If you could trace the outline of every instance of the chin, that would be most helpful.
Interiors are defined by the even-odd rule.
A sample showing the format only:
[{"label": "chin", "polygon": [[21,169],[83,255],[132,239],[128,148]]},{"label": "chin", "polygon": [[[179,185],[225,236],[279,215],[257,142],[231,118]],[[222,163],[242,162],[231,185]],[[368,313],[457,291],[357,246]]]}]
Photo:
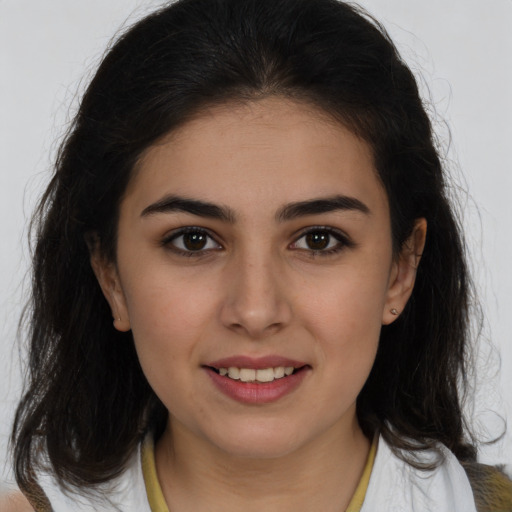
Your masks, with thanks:
[{"label": "chin", "polygon": [[222,430],[214,433],[209,437],[209,441],[227,455],[238,458],[257,459],[270,459],[284,457],[298,450],[307,443],[312,436],[308,436],[306,432],[299,432],[292,428],[288,428],[284,422],[258,422],[258,424],[244,425],[233,425],[231,429],[223,425]]},{"label": "chin", "polygon": [[217,447],[227,455],[236,458],[259,460],[270,459],[276,459],[287,456],[295,451],[300,447],[301,443],[294,443],[287,439],[276,439],[276,436],[260,436],[258,439],[253,436],[249,439],[242,439],[237,442],[230,441],[225,443],[218,443]]}]

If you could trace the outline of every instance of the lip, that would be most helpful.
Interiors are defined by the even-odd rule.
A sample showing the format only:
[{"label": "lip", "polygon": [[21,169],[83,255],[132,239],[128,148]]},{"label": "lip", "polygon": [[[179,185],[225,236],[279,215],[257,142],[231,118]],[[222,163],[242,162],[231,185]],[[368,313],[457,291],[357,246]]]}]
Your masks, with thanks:
[{"label": "lip", "polygon": [[[278,401],[298,388],[308,374],[311,367],[305,363],[280,356],[269,356],[258,358],[243,356],[236,356],[218,360],[202,366],[217,389],[231,399],[244,404],[261,405]],[[292,366],[298,370],[291,375],[268,382],[263,383],[249,382],[244,382],[220,375],[214,369],[233,367],[255,369],[265,369],[280,366],[288,367]]]},{"label": "lip", "polygon": [[216,369],[232,367],[254,369],[262,369],[279,367],[281,366],[299,368],[307,366],[307,363],[291,359],[276,355],[255,358],[248,356],[233,356],[210,362],[205,365]]}]

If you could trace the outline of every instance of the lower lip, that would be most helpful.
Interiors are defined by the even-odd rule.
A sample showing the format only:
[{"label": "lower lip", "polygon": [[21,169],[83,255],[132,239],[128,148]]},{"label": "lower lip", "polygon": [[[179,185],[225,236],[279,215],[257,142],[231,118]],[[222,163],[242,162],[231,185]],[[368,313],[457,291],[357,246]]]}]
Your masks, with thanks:
[{"label": "lower lip", "polygon": [[247,404],[264,404],[274,402],[289,394],[297,388],[303,380],[308,372],[308,367],[304,367],[291,375],[270,382],[264,383],[244,382],[220,375],[210,368],[205,368],[208,374],[218,389],[230,398],[239,402]]}]

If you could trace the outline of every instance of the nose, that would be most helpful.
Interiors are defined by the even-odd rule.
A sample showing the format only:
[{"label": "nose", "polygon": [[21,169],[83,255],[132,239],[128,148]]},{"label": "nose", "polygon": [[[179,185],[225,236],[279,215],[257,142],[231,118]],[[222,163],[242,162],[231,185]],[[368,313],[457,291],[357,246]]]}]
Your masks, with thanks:
[{"label": "nose", "polygon": [[231,330],[255,340],[264,338],[283,329],[292,319],[292,310],[284,281],[282,270],[277,262],[273,262],[270,257],[253,257],[240,257],[236,263],[230,266],[229,272],[226,278],[226,292],[221,311],[221,320],[224,325]]}]

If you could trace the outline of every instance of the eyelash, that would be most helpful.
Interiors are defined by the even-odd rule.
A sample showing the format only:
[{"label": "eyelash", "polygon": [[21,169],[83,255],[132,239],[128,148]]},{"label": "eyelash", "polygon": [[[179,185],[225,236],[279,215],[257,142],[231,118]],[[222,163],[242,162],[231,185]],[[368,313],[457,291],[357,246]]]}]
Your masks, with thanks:
[{"label": "eyelash", "polygon": [[[302,251],[308,254],[312,257],[326,257],[340,252],[345,248],[351,248],[356,245],[342,232],[331,227],[323,226],[313,226],[302,231],[298,237],[287,247]],[[190,226],[176,230],[164,238],[161,242],[162,246],[181,256],[190,257],[199,257],[204,256],[213,251],[217,251],[222,249],[222,247],[211,233],[203,228]],[[217,247],[211,248],[192,250],[187,250],[177,247],[173,242],[188,234],[204,235],[207,239],[206,246],[213,241]],[[328,246],[331,242],[331,238],[334,238],[337,242],[335,246],[327,249],[312,249],[295,247],[299,241],[308,236],[308,235],[319,234],[327,235],[328,239]]]},{"label": "eyelash", "polygon": [[[178,255],[188,257],[200,257],[210,253],[210,252],[220,250],[221,248],[220,244],[214,238],[209,231],[202,228],[192,226],[179,229],[171,233],[162,240],[161,245],[167,248]],[[208,239],[206,243],[214,242],[219,247],[206,249],[190,250],[185,250],[176,246],[173,242],[187,234],[203,235]]]},{"label": "eyelash", "polygon": [[347,248],[353,248],[356,244],[344,233],[331,227],[323,226],[313,226],[301,232],[299,237],[288,247],[294,247],[292,246],[297,245],[300,240],[312,234],[323,234],[329,236],[328,243],[331,244],[331,238],[335,239],[337,243],[333,247],[326,249],[320,249],[316,250],[312,249],[305,249],[297,248],[295,249],[303,251],[313,257],[327,257],[338,253]]}]

